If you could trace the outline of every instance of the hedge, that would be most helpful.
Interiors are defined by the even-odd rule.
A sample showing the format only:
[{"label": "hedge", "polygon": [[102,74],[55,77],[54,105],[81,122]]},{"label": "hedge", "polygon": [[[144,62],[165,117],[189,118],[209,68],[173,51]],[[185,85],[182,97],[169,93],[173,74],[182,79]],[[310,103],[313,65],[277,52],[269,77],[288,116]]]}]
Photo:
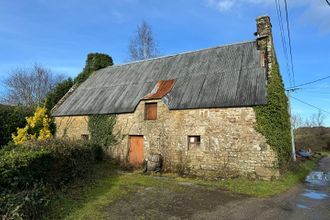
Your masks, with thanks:
[{"label": "hedge", "polygon": [[14,106],[4,105],[0,104],[0,149],[2,148],[1,147],[6,145],[12,139],[11,134],[17,130],[17,127],[24,127],[26,123],[26,121],[25,117],[29,117],[29,116],[33,115],[34,109],[32,108],[21,106]]},{"label": "hedge", "polygon": [[46,141],[40,141],[28,142],[22,145],[14,146],[8,146],[0,151],[0,189],[1,193],[0,202],[0,214],[3,219],[39,219],[46,210],[51,191],[58,188],[76,178],[83,175],[89,170],[89,166],[93,161],[95,157],[94,148],[84,142],[75,142],[64,140],[51,139]]}]

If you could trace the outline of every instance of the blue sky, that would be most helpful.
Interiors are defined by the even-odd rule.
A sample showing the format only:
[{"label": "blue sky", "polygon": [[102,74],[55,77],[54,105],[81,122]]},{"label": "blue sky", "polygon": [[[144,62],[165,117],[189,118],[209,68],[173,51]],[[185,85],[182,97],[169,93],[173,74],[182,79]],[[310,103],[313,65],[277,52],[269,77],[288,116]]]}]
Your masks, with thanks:
[{"label": "blue sky", "polygon": [[[19,0],[0,0],[0,78],[5,79],[9,72],[19,66],[28,66],[35,62],[39,63],[52,70],[74,77],[82,70],[87,54],[91,52],[103,52],[112,56],[116,64],[122,63],[127,60],[127,45],[138,24],[144,19],[151,24],[162,55],[170,54],[254,39],[253,33],[256,31],[255,18],[260,15],[269,15],[272,19],[276,50],[284,79],[285,85],[289,86],[285,63],[283,57],[278,23],[275,9],[274,0],[127,0],[31,0],[27,1]],[[293,59],[296,76],[296,85],[330,75],[330,8],[324,0],[288,0],[291,26]],[[296,97],[330,112],[330,79],[308,86],[303,90],[295,92]],[[293,101],[293,111],[307,117],[318,111],[294,100]],[[327,114],[326,124],[330,127],[330,114]],[[3,95],[4,89],[0,88]]]}]

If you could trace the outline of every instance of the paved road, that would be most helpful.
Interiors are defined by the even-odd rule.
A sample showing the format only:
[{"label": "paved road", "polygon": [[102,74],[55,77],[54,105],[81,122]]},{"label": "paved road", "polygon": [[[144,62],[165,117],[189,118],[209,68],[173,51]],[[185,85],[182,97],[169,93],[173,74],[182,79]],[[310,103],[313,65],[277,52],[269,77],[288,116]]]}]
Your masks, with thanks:
[{"label": "paved road", "polygon": [[314,219],[320,220],[325,219],[330,220],[330,184],[324,179],[330,177],[325,175],[326,173],[330,174],[330,157],[322,158],[317,169],[307,178],[308,182],[300,185],[287,192],[275,197],[264,199],[248,197],[218,190],[209,190],[199,186],[193,185],[187,185],[184,191],[176,192],[165,189],[146,188],[134,194],[120,200],[105,208],[105,212],[108,219],[209,219],[285,219],[291,219],[295,220]]}]

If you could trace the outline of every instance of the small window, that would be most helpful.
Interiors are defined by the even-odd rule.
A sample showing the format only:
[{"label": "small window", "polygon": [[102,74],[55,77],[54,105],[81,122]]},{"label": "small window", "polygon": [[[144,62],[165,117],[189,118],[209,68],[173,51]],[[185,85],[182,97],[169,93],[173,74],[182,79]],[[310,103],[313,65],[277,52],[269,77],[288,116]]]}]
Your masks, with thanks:
[{"label": "small window", "polygon": [[157,103],[145,103],[145,120],[156,120],[157,118]]},{"label": "small window", "polygon": [[189,149],[200,146],[201,141],[201,137],[199,136],[188,136],[188,149]]},{"label": "small window", "polygon": [[82,134],[81,137],[81,139],[86,141],[89,140],[89,135],[87,134]]}]

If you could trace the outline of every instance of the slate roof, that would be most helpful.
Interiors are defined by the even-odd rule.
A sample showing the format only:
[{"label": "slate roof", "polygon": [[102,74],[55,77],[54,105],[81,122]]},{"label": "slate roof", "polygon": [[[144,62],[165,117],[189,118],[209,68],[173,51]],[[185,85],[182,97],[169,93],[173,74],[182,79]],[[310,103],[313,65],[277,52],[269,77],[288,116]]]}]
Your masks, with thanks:
[{"label": "slate roof", "polygon": [[174,80],[174,84],[171,89],[162,99],[169,109],[181,109],[214,108],[250,106],[266,104],[266,73],[265,69],[260,62],[260,51],[257,50],[257,45],[256,41],[250,41],[229,45],[221,46],[142,61],[112,66],[98,70],[93,74],[83,83],[62,103],[52,112],[53,116],[85,115],[100,114],[123,113],[133,112],[140,101],[149,94],[151,94],[157,83],[161,80]]}]

